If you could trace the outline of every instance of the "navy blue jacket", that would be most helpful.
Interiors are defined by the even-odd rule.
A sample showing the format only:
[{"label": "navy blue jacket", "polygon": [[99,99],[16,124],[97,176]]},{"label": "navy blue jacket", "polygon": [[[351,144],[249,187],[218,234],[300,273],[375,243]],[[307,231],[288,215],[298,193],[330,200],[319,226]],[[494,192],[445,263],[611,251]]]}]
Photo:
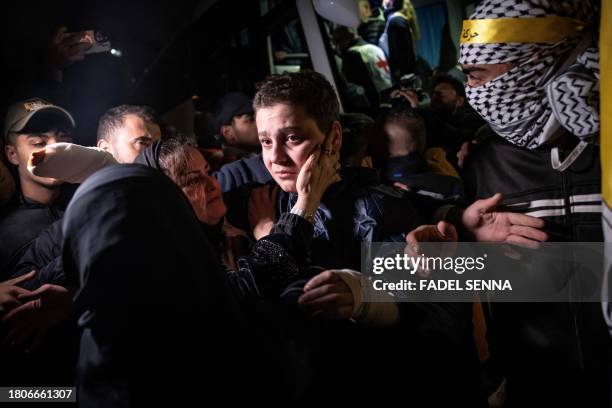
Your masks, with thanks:
[{"label": "navy blue jacket", "polygon": [[[415,194],[407,195],[397,189],[381,185],[377,172],[371,169],[346,167],[341,170],[342,180],[333,185],[327,190],[315,215],[314,226],[314,235],[311,250],[311,263],[326,268],[347,268],[360,269],[360,243],[365,242],[373,242],[403,240],[403,235],[418,226],[430,222],[434,211],[445,202],[419,197]],[[232,224],[249,231],[248,216],[248,197],[254,185],[250,184],[226,193],[225,200],[228,206],[228,218]],[[279,189],[277,197],[277,216],[290,212],[297,199],[297,194],[285,192]]]},{"label": "navy blue jacket", "polygon": [[271,181],[272,177],[263,163],[261,154],[238,160],[234,162],[224,165],[219,171],[214,174],[220,184],[223,193],[242,186],[249,183],[254,183],[265,184]]}]

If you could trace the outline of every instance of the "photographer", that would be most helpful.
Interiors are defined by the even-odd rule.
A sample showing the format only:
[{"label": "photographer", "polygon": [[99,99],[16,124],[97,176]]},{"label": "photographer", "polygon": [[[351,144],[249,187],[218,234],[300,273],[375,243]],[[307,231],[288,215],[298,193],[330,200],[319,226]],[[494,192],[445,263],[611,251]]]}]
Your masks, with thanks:
[{"label": "photographer", "polygon": [[465,90],[463,84],[453,77],[446,75],[439,75],[433,81],[431,101],[427,100],[426,94],[417,86],[419,82],[410,81],[404,77],[400,83],[400,87],[391,93],[391,105],[398,105],[405,104],[418,111],[418,113],[425,121],[428,136],[427,143],[427,148],[442,148],[448,162],[453,166],[457,173],[460,172],[457,155],[464,143],[471,143],[479,138],[481,134],[486,136],[487,132],[478,131],[486,124],[482,119],[469,105],[466,101]]}]

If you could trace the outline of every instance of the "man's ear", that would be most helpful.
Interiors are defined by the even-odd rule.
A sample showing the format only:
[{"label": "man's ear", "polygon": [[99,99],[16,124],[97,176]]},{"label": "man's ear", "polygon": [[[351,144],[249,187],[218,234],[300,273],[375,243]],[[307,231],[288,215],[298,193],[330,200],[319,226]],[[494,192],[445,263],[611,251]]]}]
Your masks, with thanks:
[{"label": "man's ear", "polygon": [[18,166],[19,163],[17,155],[17,151],[14,145],[6,145],[5,148],[5,153],[8,160],[11,164]]},{"label": "man's ear", "polygon": [[231,143],[235,142],[236,137],[233,129],[232,126],[225,125],[221,127],[221,134],[226,142]]},{"label": "man's ear", "polygon": [[332,143],[332,149],[335,151],[339,151],[342,143],[342,129],[341,125],[339,121],[333,121],[331,131],[333,136]]},{"label": "man's ear", "polygon": [[110,143],[105,139],[99,139],[97,142],[97,147],[100,148],[101,148],[107,151],[110,151]]},{"label": "man's ear", "polygon": [[465,97],[460,96],[457,98],[457,102],[456,106],[458,107],[462,107],[464,105],[465,101]]}]

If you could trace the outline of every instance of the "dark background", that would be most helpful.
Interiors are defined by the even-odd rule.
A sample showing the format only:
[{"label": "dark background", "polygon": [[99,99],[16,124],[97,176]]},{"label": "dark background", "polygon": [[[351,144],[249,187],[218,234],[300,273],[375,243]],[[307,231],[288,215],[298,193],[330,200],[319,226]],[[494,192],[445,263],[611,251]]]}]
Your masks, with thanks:
[{"label": "dark background", "polygon": [[[260,17],[259,2],[251,0],[216,1],[212,0],[165,0],[160,2],[111,0],[107,1],[36,1],[2,6],[2,61],[4,66],[2,112],[12,102],[38,95],[67,108],[75,117],[78,127],[76,137],[77,143],[94,144],[97,120],[107,108],[124,103],[148,104],[162,114],[193,95],[200,95],[199,103],[203,109],[228,90],[241,90],[252,94],[255,82],[265,77],[269,71],[265,46],[266,36],[298,15],[293,1],[283,1],[264,17]],[[91,55],[65,69],[63,83],[57,84],[42,75],[48,46],[53,30],[62,25],[67,26],[69,32],[93,29],[102,31],[110,37],[112,47],[121,50],[122,56],[117,58],[109,53]]]}]

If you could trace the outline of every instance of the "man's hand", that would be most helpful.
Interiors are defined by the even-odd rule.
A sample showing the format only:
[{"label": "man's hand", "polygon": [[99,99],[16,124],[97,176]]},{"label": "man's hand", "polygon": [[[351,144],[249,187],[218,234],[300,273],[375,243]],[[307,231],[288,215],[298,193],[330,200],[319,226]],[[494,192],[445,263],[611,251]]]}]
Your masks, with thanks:
[{"label": "man's hand", "polygon": [[23,347],[27,353],[31,353],[38,348],[48,330],[69,317],[72,310],[72,294],[68,289],[55,285],[45,284],[36,290],[17,297],[23,304],[9,312],[1,321],[9,327],[7,339],[11,345]]},{"label": "man's hand", "polygon": [[410,90],[402,89],[397,89],[392,92],[391,91],[390,97],[393,98],[401,97],[403,98],[408,102],[412,109],[417,109],[419,104],[418,96],[416,92]]},{"label": "man's hand", "polygon": [[83,44],[83,39],[79,33],[67,33],[67,27],[63,26],[56,29],[52,36],[49,46],[48,53],[48,60],[49,66],[55,69],[62,69],[77,61],[82,61],[85,57],[84,49]]},{"label": "man's hand", "polygon": [[502,203],[503,199],[502,194],[498,193],[490,198],[476,201],[463,212],[462,219],[463,226],[474,236],[475,241],[486,242],[503,242],[521,245],[530,248],[537,248],[538,242],[547,241],[548,235],[543,231],[541,231],[545,224],[543,220],[523,214],[508,212],[499,212],[494,209]]},{"label": "man's hand", "polygon": [[314,149],[301,169],[298,175],[296,183],[296,187],[298,195],[298,199],[294,207],[298,208],[309,214],[313,214],[319,206],[321,198],[329,186],[341,179],[339,172],[340,168],[339,160],[340,156],[339,151],[333,150],[333,134],[331,131],[327,136],[322,146]]},{"label": "man's hand", "polygon": [[441,220],[437,225],[422,225],[409,232],[406,237],[406,242],[413,245],[418,245],[419,242],[458,242],[458,235],[455,227],[451,224]]},{"label": "man's hand", "polygon": [[304,289],[305,293],[298,299],[298,304],[305,310],[309,312],[314,316],[323,316],[329,318],[347,318],[352,317],[354,304],[353,294],[347,284],[341,279],[335,271],[327,270],[315,276],[305,285]]},{"label": "man's hand", "polygon": [[[422,248],[418,244],[424,242],[447,242],[452,244],[441,246],[437,246],[434,251],[440,251],[440,253],[430,254],[432,256],[439,256],[444,257],[451,256],[455,253],[457,245],[458,237],[457,231],[453,225],[444,221],[440,221],[435,225],[423,225],[418,227],[407,234],[405,239],[407,244],[404,251],[405,254],[411,257],[419,257]],[[431,271],[426,269],[421,268],[415,272],[422,277],[430,277]]]},{"label": "man's hand", "polygon": [[31,292],[18,286],[20,284],[30,279],[36,275],[36,271],[32,271],[23,275],[0,283],[0,317],[4,316],[4,315],[23,303],[19,300],[19,295],[25,295],[31,293]]},{"label": "man's hand", "polygon": [[273,187],[269,185],[256,188],[252,190],[249,197],[248,212],[249,223],[251,227],[254,236],[256,240],[269,235],[276,219],[276,199],[278,191],[278,186]]}]

